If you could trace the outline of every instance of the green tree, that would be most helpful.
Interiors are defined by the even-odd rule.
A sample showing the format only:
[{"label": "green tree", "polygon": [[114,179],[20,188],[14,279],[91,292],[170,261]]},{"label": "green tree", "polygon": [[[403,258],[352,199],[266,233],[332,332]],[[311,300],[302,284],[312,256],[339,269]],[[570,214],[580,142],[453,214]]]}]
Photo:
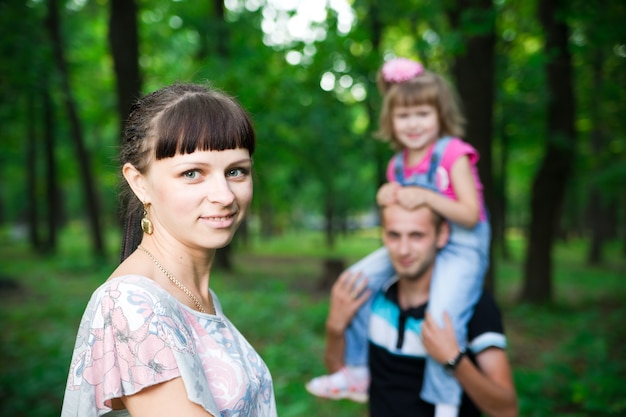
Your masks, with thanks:
[{"label": "green tree", "polygon": [[572,59],[568,43],[570,32],[568,24],[564,18],[567,12],[564,1],[557,0],[539,1],[539,16],[545,32],[546,72],[548,97],[545,153],[533,183],[531,206],[530,236],[527,245],[524,276],[524,284],[521,296],[524,301],[536,302],[549,301],[553,298],[552,271],[552,252],[561,212],[565,189],[570,178],[575,154],[575,104],[572,69]]},{"label": "green tree", "polygon": [[[484,186],[484,196],[485,204],[488,209],[495,207],[495,199],[492,160],[492,149],[495,72],[495,11],[491,0],[464,0],[456,2],[455,7],[448,10],[452,26],[460,33],[461,44],[455,57],[453,70],[468,122],[466,139],[475,146],[481,156],[478,168],[481,180]],[[490,221],[494,229],[498,229],[502,220],[499,216],[500,212],[493,210]],[[487,286],[493,291],[495,286],[492,267],[485,278]],[[490,249],[490,264],[493,265],[493,247]]]},{"label": "green tree", "polygon": [[141,94],[142,80],[139,67],[139,41],[137,21],[138,10],[135,0],[110,0],[110,14],[108,28],[108,39],[113,60],[117,101],[117,113],[120,125],[120,141],[123,136],[122,132],[123,126],[132,104]]},{"label": "green tree", "polygon": [[99,257],[104,256],[104,243],[100,220],[100,212],[95,190],[96,184],[91,166],[90,156],[85,146],[82,128],[70,83],[70,76],[68,67],[65,57],[64,46],[61,35],[61,25],[57,0],[48,0],[48,13],[45,21],[51,40],[54,59],[60,78],[62,95],[71,130],[71,138],[74,144],[82,181],[84,197],[87,207],[86,215],[89,221],[94,254]]}]

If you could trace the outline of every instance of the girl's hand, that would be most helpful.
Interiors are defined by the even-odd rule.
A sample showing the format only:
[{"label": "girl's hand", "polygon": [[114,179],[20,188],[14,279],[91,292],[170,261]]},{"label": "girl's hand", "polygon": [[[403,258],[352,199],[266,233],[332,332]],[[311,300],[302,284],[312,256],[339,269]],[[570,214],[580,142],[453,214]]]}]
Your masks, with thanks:
[{"label": "girl's hand", "polygon": [[425,314],[425,318],[422,324],[422,340],[424,347],[430,356],[439,363],[445,363],[449,360],[455,358],[459,351],[459,345],[455,335],[449,315],[444,312],[444,327],[439,327],[433,317],[428,313]]},{"label": "girl's hand", "polygon": [[402,188],[400,184],[395,182],[389,182],[382,185],[379,189],[376,197],[378,205],[382,207],[391,205],[397,203],[397,195],[398,191]]},{"label": "girl's hand", "polygon": [[396,193],[397,200],[399,204],[408,210],[412,210],[427,203],[428,196],[431,191],[417,186],[404,186],[399,189]]}]

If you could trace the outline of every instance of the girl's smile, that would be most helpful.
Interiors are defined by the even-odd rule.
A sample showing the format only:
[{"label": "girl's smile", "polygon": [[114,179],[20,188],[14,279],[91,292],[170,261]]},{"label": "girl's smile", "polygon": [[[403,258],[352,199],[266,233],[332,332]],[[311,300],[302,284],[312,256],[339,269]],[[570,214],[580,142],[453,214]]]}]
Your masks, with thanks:
[{"label": "girl's smile", "polygon": [[440,124],[437,110],[434,106],[427,104],[403,106],[395,106],[392,111],[393,130],[395,136],[402,146],[410,150],[422,150],[428,145],[435,142],[440,136]]}]

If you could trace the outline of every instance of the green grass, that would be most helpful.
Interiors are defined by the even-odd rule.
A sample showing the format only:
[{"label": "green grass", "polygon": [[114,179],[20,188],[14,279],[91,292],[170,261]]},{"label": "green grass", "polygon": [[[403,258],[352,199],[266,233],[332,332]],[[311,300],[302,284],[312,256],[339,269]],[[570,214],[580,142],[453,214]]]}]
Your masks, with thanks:
[{"label": "green grass", "polygon": [[[626,264],[616,244],[607,248],[608,259],[605,266],[590,268],[585,265],[585,242],[575,241],[557,246],[555,269],[555,302],[544,305],[525,305],[517,301],[522,279],[523,240],[511,236],[512,261],[498,261],[496,270],[497,296],[503,311],[522,416],[626,416],[626,388],[623,383],[626,376],[626,287],[622,284],[626,273]],[[246,248],[237,248],[234,272],[215,271],[210,283],[219,296],[226,313],[263,356],[273,374],[280,417],[311,416],[367,416],[366,406],[345,401],[327,401],[314,398],[304,390],[304,382],[323,372],[324,321],[327,310],[327,293],[318,287],[323,272],[322,259],[329,257],[341,258],[348,264],[380,245],[376,231],[367,231],[339,239],[335,251],[326,250],[322,236],[314,233],[295,233],[270,241],[252,240]],[[79,228],[75,226],[63,234],[59,255],[46,257],[33,255],[23,243],[0,239],[0,278],[12,278],[19,283],[19,289],[0,289],[0,415],[45,417],[58,415],[78,322],[91,292],[104,280],[117,262],[116,233],[110,235],[110,261],[96,263],[92,261]]]}]

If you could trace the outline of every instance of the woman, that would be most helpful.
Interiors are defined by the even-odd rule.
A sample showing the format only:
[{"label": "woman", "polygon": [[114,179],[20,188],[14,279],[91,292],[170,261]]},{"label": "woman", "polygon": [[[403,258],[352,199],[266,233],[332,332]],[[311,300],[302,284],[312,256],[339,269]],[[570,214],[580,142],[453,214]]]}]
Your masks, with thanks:
[{"label": "woman", "polygon": [[123,246],[123,261],[103,285],[94,292],[81,321],[65,394],[62,416],[190,416],[276,416],[276,409],[271,377],[263,361],[223,313],[216,295],[210,289],[210,273],[216,250],[227,245],[245,216],[253,195],[251,172],[255,138],[251,122],[245,110],[230,97],[199,85],[177,84],[149,94],[134,105],[126,125],[121,152],[122,172],[130,193],[126,235]]}]

